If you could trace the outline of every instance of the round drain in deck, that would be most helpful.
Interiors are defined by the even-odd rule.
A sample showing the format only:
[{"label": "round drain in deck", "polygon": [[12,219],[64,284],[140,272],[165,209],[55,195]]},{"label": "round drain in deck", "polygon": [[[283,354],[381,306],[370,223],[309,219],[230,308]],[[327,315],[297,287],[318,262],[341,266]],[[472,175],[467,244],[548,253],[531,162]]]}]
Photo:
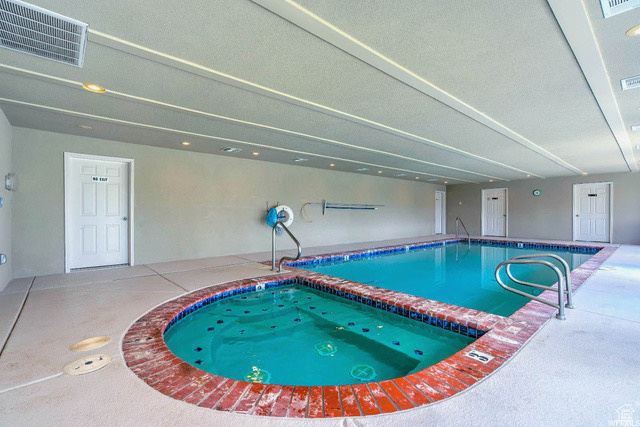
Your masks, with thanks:
[{"label": "round drain in deck", "polygon": [[351,368],[350,374],[353,378],[357,379],[363,382],[367,382],[371,380],[376,377],[376,373],[373,367],[366,365],[357,365]]},{"label": "round drain in deck", "polygon": [[93,337],[85,339],[76,343],[69,348],[73,351],[85,351],[101,347],[105,345],[110,341],[110,337],[106,336],[100,336],[96,337]]},{"label": "round drain in deck", "polygon": [[258,383],[268,383],[270,379],[270,373],[267,371],[254,366],[250,372],[246,375],[246,379],[251,382]]},{"label": "round drain in deck", "polygon": [[75,361],[69,364],[65,367],[63,371],[67,374],[72,375],[80,375],[96,371],[102,368],[111,362],[111,358],[109,355],[103,354],[101,355],[94,355],[83,358]]}]

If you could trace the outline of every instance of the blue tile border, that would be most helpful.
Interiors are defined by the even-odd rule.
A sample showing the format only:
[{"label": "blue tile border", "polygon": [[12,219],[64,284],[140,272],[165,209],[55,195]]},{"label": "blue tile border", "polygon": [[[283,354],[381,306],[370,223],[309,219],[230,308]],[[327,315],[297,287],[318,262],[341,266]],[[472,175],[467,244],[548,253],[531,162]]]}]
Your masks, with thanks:
[{"label": "blue tile border", "polygon": [[[189,306],[176,315],[167,325],[164,331],[166,333],[170,328],[172,326],[180,320],[199,309],[221,300],[242,294],[256,291],[258,283],[254,282],[247,286],[237,289],[223,291]],[[295,284],[297,279],[286,279],[286,280],[263,283],[265,289],[292,284]]]},{"label": "blue tile border", "polygon": [[308,265],[322,264],[331,262],[348,261],[358,259],[375,257],[383,255],[390,255],[411,252],[456,244],[461,243],[464,239],[455,239],[453,240],[441,241],[424,243],[404,245],[387,249],[373,249],[365,251],[353,253],[329,255],[321,258],[305,260],[293,262],[287,262],[282,265],[293,267],[298,267]]},{"label": "blue tile border", "polygon": [[471,244],[490,246],[495,246],[510,247],[524,249],[544,249],[565,252],[588,254],[594,254],[601,250],[604,247],[561,244],[545,243],[535,242],[513,241],[499,241],[488,239],[471,238]]},{"label": "blue tile border", "polygon": [[[361,252],[329,255],[315,258],[292,262],[286,262],[282,264],[291,267],[302,267],[306,266],[345,262],[358,259],[379,257],[389,255],[421,251],[438,247],[453,245],[466,242],[466,239],[458,238],[448,240],[405,245],[391,248],[366,250]],[[490,246],[511,247],[521,249],[544,249],[562,252],[566,252],[586,254],[594,254],[603,248],[601,247],[545,243],[518,241],[502,241],[487,239],[471,238],[471,244],[481,246]]]}]

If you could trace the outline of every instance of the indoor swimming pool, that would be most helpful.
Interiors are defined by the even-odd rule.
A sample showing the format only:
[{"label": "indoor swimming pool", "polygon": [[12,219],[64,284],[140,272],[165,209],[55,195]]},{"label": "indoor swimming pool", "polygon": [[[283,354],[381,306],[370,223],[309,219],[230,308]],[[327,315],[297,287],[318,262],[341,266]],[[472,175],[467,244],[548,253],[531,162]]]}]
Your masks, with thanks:
[{"label": "indoor swimming pool", "polygon": [[[372,256],[346,260],[322,261],[315,264],[301,265],[300,268],[332,276],[459,306],[504,316],[509,316],[531,300],[527,298],[507,291],[500,287],[495,279],[494,270],[499,263],[515,256],[542,252],[555,254],[563,258],[573,270],[589,259],[593,254],[578,251],[508,247],[504,246],[458,243],[399,253]],[[527,266],[517,265],[512,267],[515,277],[525,281],[547,285],[551,285],[557,280],[552,270],[538,266]],[[542,291],[510,283],[514,287],[538,295]],[[560,263],[553,259],[553,263],[560,267]]]},{"label": "indoor swimming pool", "polygon": [[[555,308],[533,301],[526,304],[508,299],[513,296],[497,288],[491,277],[496,264],[505,259],[532,252],[554,252],[570,263],[574,288],[580,287],[616,249],[608,247],[471,239],[472,245],[460,244],[460,239],[444,239],[302,258],[285,268],[284,273],[208,286],[163,303],[139,318],[124,335],[122,349],[127,366],[147,384],[171,398],[215,410],[262,415],[316,418],[382,414],[423,406],[453,396],[491,375],[510,359],[555,313]],[[325,267],[360,273],[356,282],[317,272]],[[514,268],[514,273],[522,279],[551,282],[553,278],[543,273]],[[429,298],[417,295],[432,282],[438,296]],[[504,315],[472,310],[462,305],[480,304]],[[408,284],[400,290],[386,289],[404,281]],[[440,302],[436,298],[454,300],[457,305]]]}]

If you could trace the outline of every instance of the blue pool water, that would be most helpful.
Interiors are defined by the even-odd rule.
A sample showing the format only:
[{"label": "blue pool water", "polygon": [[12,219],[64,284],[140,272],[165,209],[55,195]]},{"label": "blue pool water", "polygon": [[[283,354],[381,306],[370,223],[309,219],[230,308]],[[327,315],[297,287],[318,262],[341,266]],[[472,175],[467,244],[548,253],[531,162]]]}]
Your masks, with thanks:
[{"label": "blue pool water", "polygon": [[[537,253],[554,253],[565,259],[573,270],[590,258],[591,254],[575,253],[542,249],[523,249],[496,246],[468,245],[464,243],[398,254],[304,266],[302,268],[329,275],[451,304],[505,316],[511,315],[531,300],[505,290],[499,286],[495,279],[494,271],[498,263],[518,255]],[[536,266],[513,266],[514,276],[523,280],[551,286],[557,280],[554,273],[548,267]],[[529,287],[525,288],[512,283],[509,285],[537,295],[542,292]],[[506,275],[502,278],[509,284]],[[553,261],[556,265],[560,266],[559,262]]]},{"label": "blue pool water", "polygon": [[234,379],[285,385],[341,385],[397,378],[430,366],[460,350],[472,342],[473,338],[296,284],[239,295],[221,300],[199,309],[174,324],[165,334],[165,341],[172,352],[185,361],[207,372]]}]

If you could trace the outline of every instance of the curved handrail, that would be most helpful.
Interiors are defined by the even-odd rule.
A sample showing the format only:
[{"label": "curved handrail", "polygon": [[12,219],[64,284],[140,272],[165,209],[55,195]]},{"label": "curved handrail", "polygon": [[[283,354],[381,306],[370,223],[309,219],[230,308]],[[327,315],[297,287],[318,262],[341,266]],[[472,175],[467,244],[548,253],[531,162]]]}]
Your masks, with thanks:
[{"label": "curved handrail", "polygon": [[[542,254],[536,254],[522,255],[511,258],[512,260],[516,260],[538,258],[551,258],[560,262],[564,270],[565,284],[567,299],[566,307],[572,309],[574,308],[572,300],[572,294],[571,271],[569,264],[561,257],[557,255],[549,253]],[[537,285],[531,283],[518,280],[513,277],[510,271],[510,266],[507,266],[506,270],[508,275],[514,282],[522,285],[533,286]]]},{"label": "curved handrail", "polygon": [[301,258],[302,250],[300,243],[287,227],[282,221],[277,221],[272,228],[272,271],[276,271],[276,259],[275,255],[276,251],[276,229],[279,224],[294,242],[297,247],[297,253],[296,257],[292,257],[284,256],[280,259],[277,265],[277,272],[281,272],[281,265],[284,260],[296,261]]},{"label": "curved handrail", "polygon": [[[553,307],[558,309],[559,311],[556,317],[561,320],[565,320],[564,309],[565,308],[564,301],[564,276],[558,267],[548,261],[532,259],[511,259],[502,262],[496,267],[495,272],[496,280],[501,287],[509,291]],[[558,291],[558,302],[557,304],[508,286],[504,283],[500,277],[500,271],[502,268],[513,264],[528,265],[536,264],[545,266],[552,269],[558,278],[558,287],[535,284],[527,284],[540,289]],[[523,282],[515,282],[519,284]],[[512,277],[509,273],[509,277],[512,278]]]}]

